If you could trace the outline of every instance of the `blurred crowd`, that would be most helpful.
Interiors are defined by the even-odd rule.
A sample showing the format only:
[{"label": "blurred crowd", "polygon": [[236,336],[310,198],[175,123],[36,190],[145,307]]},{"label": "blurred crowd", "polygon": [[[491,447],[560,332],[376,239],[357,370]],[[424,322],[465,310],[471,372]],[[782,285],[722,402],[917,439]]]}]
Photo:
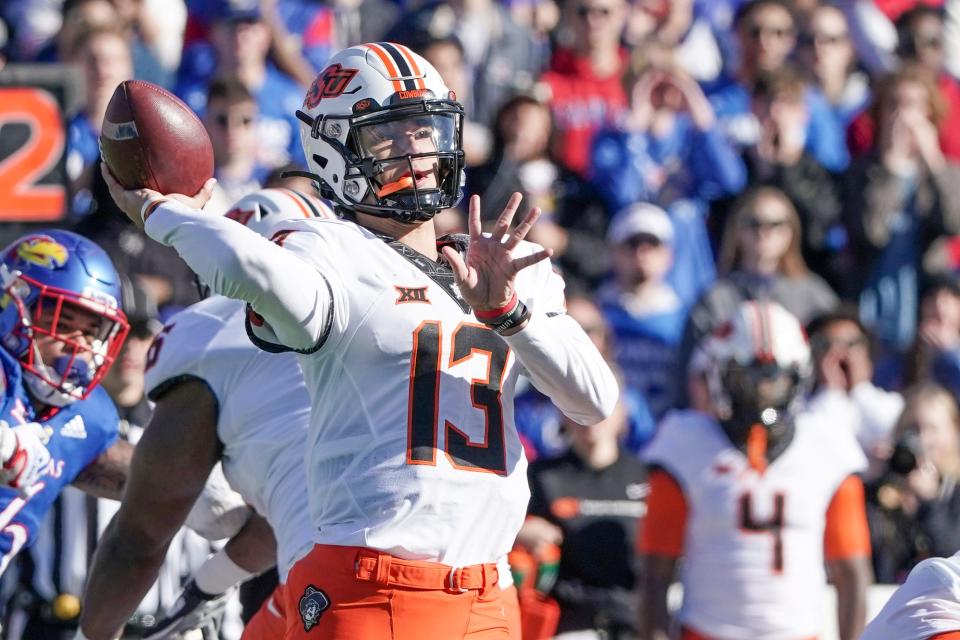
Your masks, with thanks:
[{"label": "blurred crowd", "polygon": [[[304,163],[295,111],[331,53],[351,44],[381,40],[403,42],[432,62],[465,106],[466,192],[481,195],[484,220],[492,221],[515,190],[544,212],[528,238],[551,249],[567,283],[568,309],[615,365],[624,383],[622,409],[608,425],[580,434],[534,389],[517,398],[516,417],[532,466],[534,518],[520,537],[530,552],[560,546],[559,576],[547,576],[540,590],[568,600],[634,588],[637,578],[631,559],[640,514],[628,509],[611,518],[621,547],[584,533],[577,518],[566,518],[545,502],[543,477],[557,472],[557,459],[597,471],[618,463],[616,479],[631,485],[645,481],[639,455],[670,409],[707,406],[709,399],[687,378],[694,346],[725,322],[743,300],[772,299],[806,324],[814,361],[810,400],[827,391],[841,392],[857,407],[857,418],[833,426],[853,433],[870,463],[865,478],[875,580],[898,583],[918,561],[960,548],[960,171],[960,2],[905,0],[332,0],[6,0],[0,7],[0,67],[34,63],[71,65],[83,79],[83,99],[68,121],[67,168],[72,188],[64,224],[104,245],[129,282],[136,328],[106,386],[137,427],[150,415],[141,384],[148,343],[171,313],[200,299],[191,273],[172,250],[152,242],[115,209],[99,172],[98,131],[115,86],[136,77],[164,85],[200,114],[214,147],[218,208],[265,186],[312,187],[280,176]],[[32,553],[18,594],[41,608],[75,587],[36,580],[38,553]],[[465,212],[450,209],[439,216],[445,231],[463,231]],[[566,613],[560,629],[596,626],[596,610],[585,621]]]}]

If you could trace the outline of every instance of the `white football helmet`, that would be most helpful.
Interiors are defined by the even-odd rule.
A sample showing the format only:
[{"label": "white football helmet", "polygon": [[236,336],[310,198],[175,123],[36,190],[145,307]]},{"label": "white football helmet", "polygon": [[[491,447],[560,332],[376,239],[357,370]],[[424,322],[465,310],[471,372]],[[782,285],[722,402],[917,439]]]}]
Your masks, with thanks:
[{"label": "white football helmet", "polygon": [[410,222],[429,219],[439,211],[456,205],[462,197],[464,157],[462,146],[463,108],[430,63],[404,46],[386,42],[357,45],[338,52],[313,82],[297,115],[301,122],[301,139],[310,171],[303,174],[320,183],[321,195],[348,210]]},{"label": "white football helmet", "polygon": [[236,202],[224,215],[250,228],[268,239],[273,236],[273,229],[282,221],[317,217],[322,218],[335,218],[333,211],[321,199],[287,188],[267,188],[248,194]]},{"label": "white football helmet", "polygon": [[691,368],[706,374],[714,409],[721,420],[759,422],[769,427],[778,422],[796,399],[802,395],[803,386],[811,371],[810,352],[805,334],[799,321],[778,303],[771,301],[748,301],[740,304],[732,318],[721,325],[697,347],[691,362]]}]

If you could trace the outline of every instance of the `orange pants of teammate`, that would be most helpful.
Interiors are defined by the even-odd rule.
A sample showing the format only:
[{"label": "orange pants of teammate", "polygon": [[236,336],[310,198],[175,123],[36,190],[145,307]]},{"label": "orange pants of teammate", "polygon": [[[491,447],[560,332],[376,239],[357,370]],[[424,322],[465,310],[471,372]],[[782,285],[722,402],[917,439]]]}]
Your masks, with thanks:
[{"label": "orange pants of teammate", "polygon": [[516,586],[511,586],[501,591],[503,610],[506,617],[509,630],[509,636],[510,640],[522,640],[522,633],[521,616],[518,592]]},{"label": "orange pants of teammate", "polygon": [[315,545],[309,554],[294,565],[288,577],[285,590],[286,640],[457,640],[509,640],[510,636],[497,581],[498,573],[495,564],[475,565],[458,569],[439,563],[405,560],[368,548],[322,545]]},{"label": "orange pants of teammate", "polygon": [[286,626],[286,619],[285,584],[281,583],[276,588],[246,625],[241,636],[241,640],[278,640],[284,637]]}]

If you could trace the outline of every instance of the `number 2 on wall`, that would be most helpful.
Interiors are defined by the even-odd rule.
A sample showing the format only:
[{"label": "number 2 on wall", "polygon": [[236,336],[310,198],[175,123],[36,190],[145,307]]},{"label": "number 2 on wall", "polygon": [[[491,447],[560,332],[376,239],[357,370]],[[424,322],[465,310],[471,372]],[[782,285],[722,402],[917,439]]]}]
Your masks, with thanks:
[{"label": "number 2 on wall", "polygon": [[[506,454],[504,424],[501,400],[501,388],[509,351],[507,345],[491,330],[483,325],[461,322],[453,332],[451,339],[451,352],[447,367],[453,367],[477,355],[487,356],[488,362],[486,378],[472,379],[470,390],[473,406],[485,412],[485,435],[483,443],[472,443],[466,435],[448,420],[444,420],[445,452],[453,466],[459,469],[489,472],[506,476]],[[443,339],[441,323],[437,321],[423,321],[414,332],[409,391],[407,464],[435,466],[440,413],[439,404],[443,364],[441,360]]]},{"label": "number 2 on wall", "polygon": [[60,184],[37,185],[36,181],[42,178],[54,168],[62,157],[66,137],[58,104],[46,91],[30,88],[0,88],[0,128],[8,124],[25,124],[29,129],[29,135],[21,146],[0,162],[0,219],[24,221],[46,221],[60,219],[65,211],[66,189]]}]

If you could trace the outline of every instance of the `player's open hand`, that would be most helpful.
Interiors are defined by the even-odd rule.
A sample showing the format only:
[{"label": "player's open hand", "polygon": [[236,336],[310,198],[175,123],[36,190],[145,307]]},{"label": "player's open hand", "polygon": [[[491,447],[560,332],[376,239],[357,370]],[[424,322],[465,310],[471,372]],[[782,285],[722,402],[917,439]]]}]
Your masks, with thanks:
[{"label": "player's open hand", "polygon": [[443,247],[443,254],[451,266],[462,295],[475,311],[485,311],[502,308],[511,300],[514,293],[514,279],[518,272],[551,256],[553,251],[546,249],[517,258],[512,257],[513,251],[534,225],[540,214],[539,208],[533,207],[511,233],[510,226],[522,199],[521,193],[514,193],[498,218],[490,235],[486,236],[481,233],[479,196],[472,196],[469,203],[468,221],[470,242],[465,261],[452,247]]},{"label": "player's open hand", "polygon": [[207,203],[212,195],[216,180],[212,178],[207,181],[198,193],[191,196],[176,193],[164,194],[146,188],[132,189],[125,189],[114,177],[105,163],[101,163],[101,172],[112,197],[117,205],[137,227],[142,228],[144,224],[144,210],[148,208],[149,204],[167,199],[176,200],[191,208],[200,209]]}]

